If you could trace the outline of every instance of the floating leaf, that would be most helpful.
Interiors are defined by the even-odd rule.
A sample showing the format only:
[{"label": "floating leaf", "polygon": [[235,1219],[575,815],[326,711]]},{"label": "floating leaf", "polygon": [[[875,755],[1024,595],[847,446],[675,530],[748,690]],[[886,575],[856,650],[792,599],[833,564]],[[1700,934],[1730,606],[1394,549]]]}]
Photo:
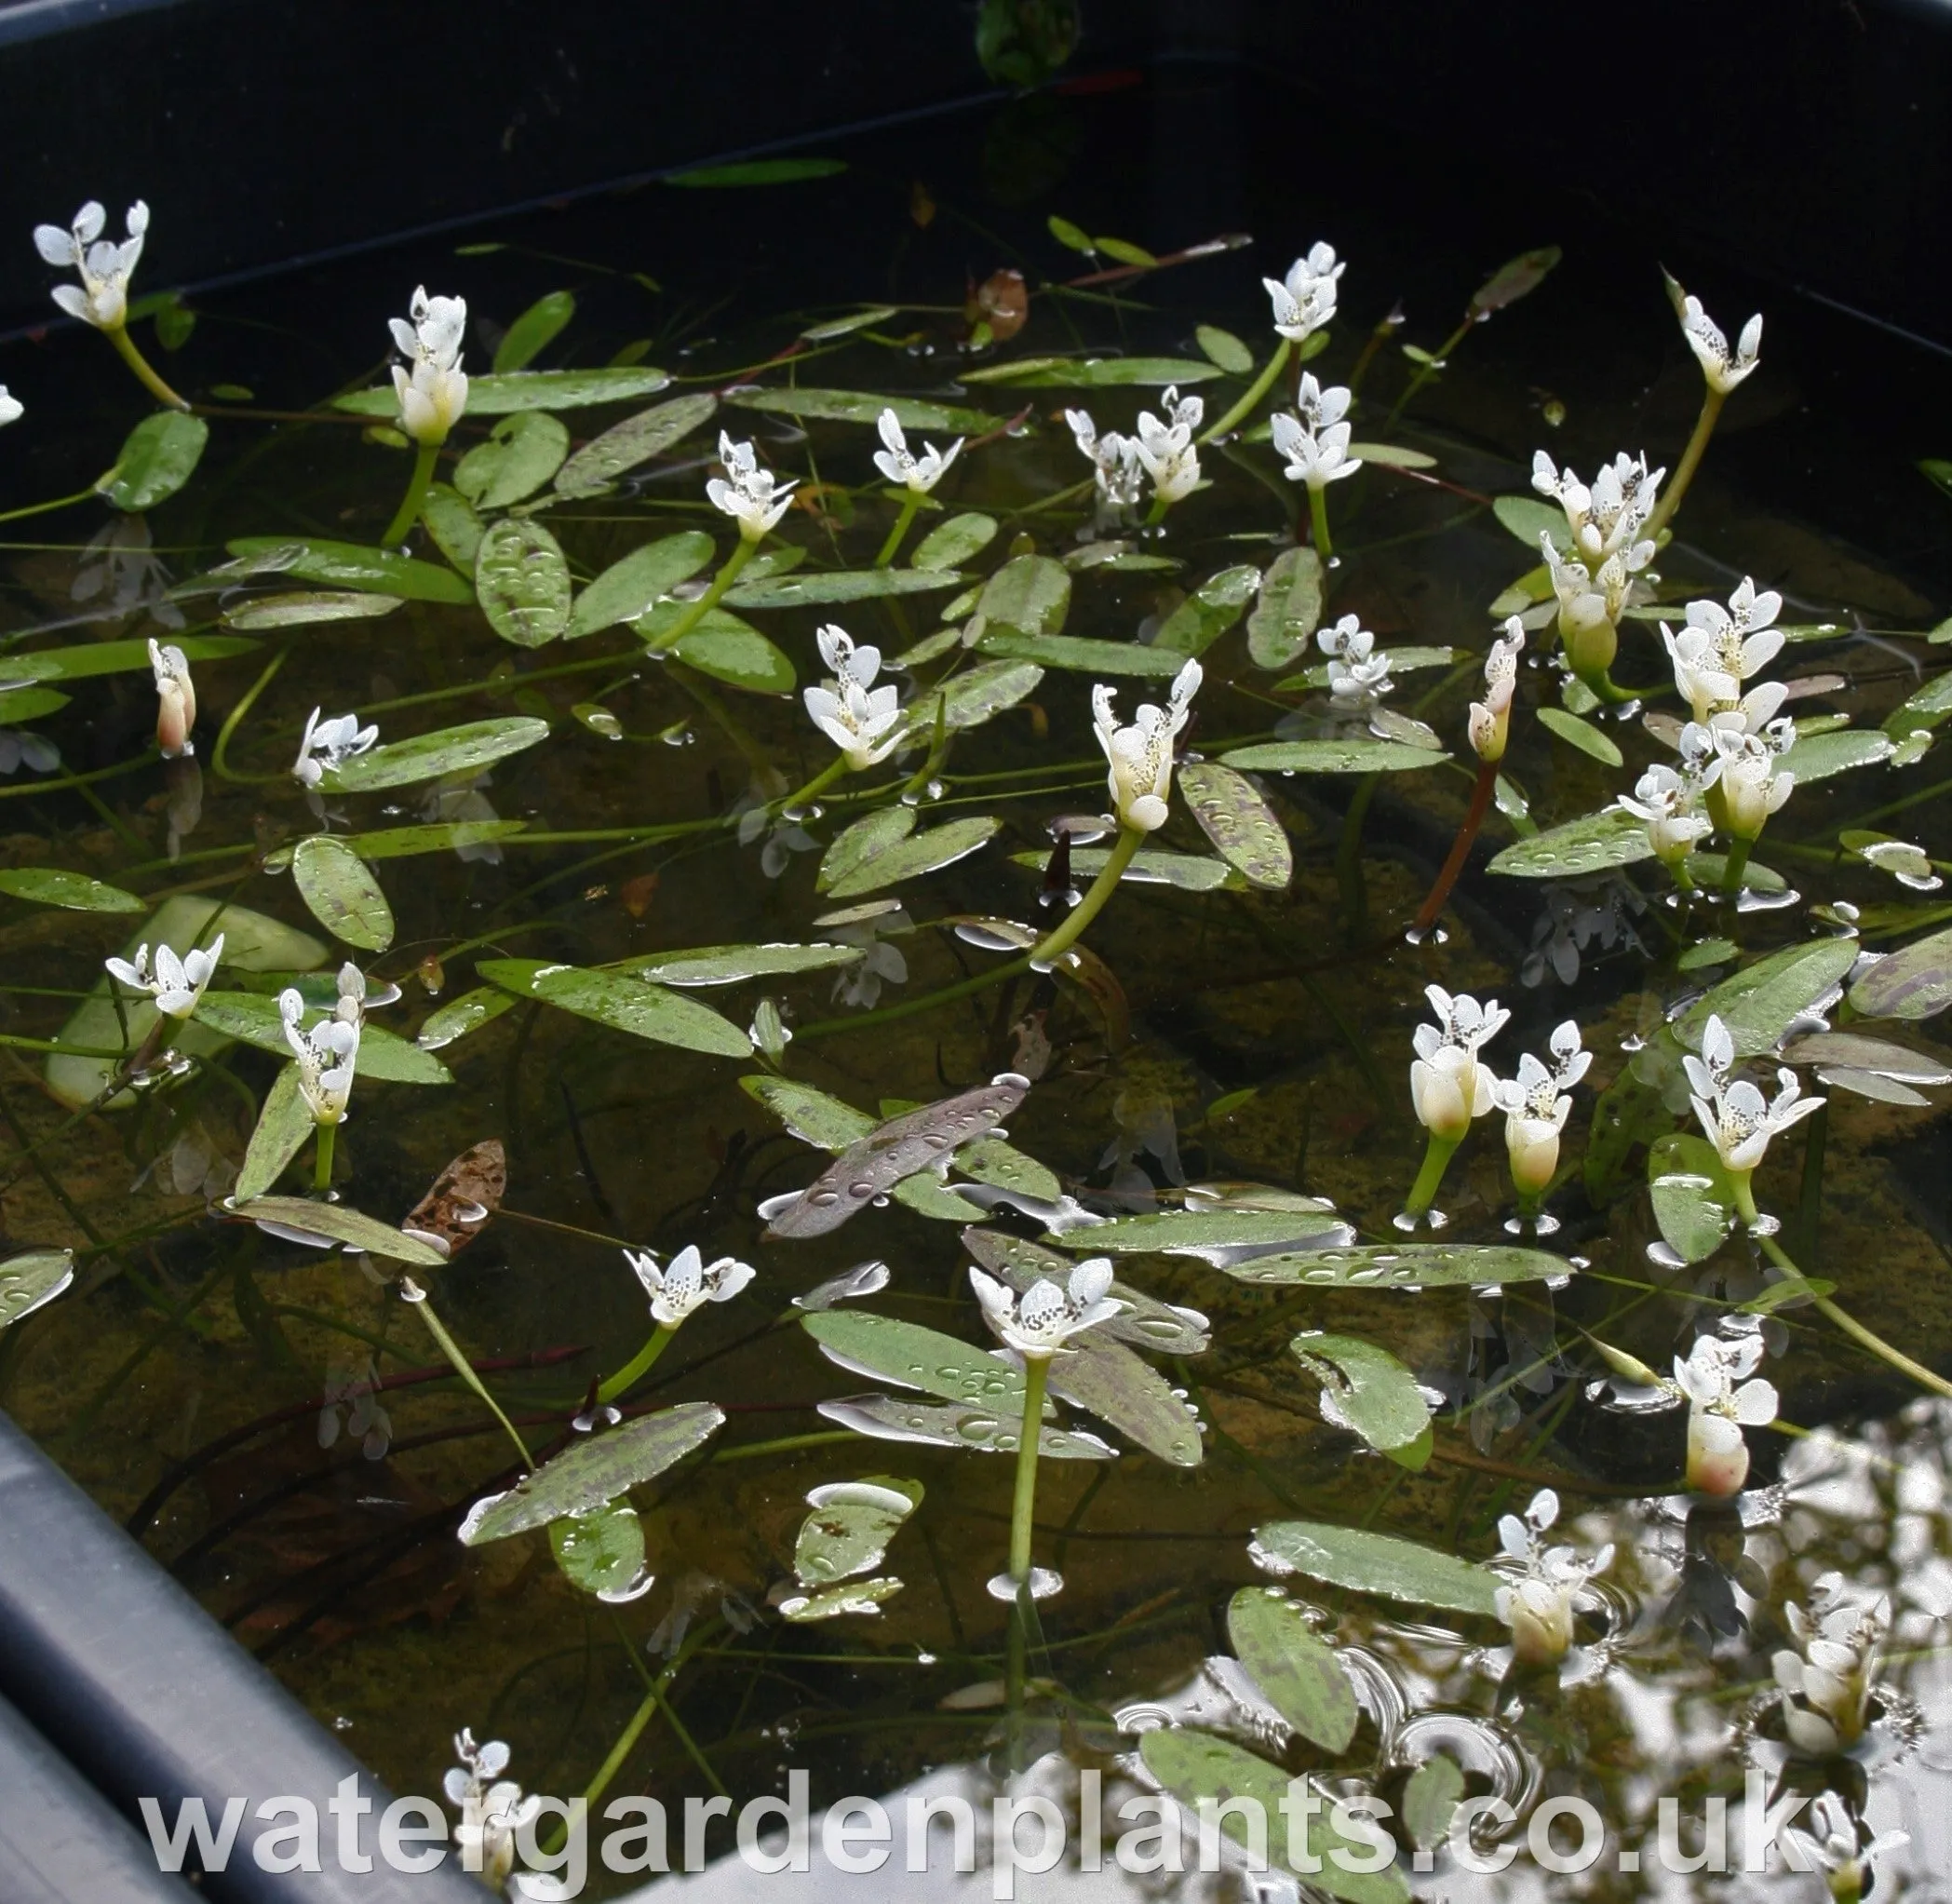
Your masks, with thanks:
[{"label": "floating leaf", "polygon": [[[74,643],[64,647],[9,653],[0,659],[0,672],[9,684],[87,678],[151,668],[146,639]],[[258,644],[240,636],[185,636],[175,642],[188,660],[217,659],[255,651]]]},{"label": "floating leaf", "polygon": [[279,573],[322,586],[388,594],[405,599],[464,605],[473,601],[475,594],[467,580],[448,568],[400,555],[395,551],[316,538],[258,536],[234,539],[225,546],[232,556],[244,559],[289,553],[290,560],[279,560]]},{"label": "floating leaf", "polygon": [[1645,823],[1620,809],[1610,808],[1569,821],[1520,840],[1501,850],[1488,863],[1489,871],[1526,878],[1560,878],[1580,877],[1653,857]]},{"label": "floating leaf", "polygon": [[747,1033],[705,1006],[671,991],[620,973],[518,959],[480,961],[478,975],[520,997],[531,997],[632,1035],[714,1056],[748,1058],[752,1047]]},{"label": "floating leaf", "polygon": [[[1325,1421],[1355,1433],[1371,1447],[1386,1453],[1405,1450],[1428,1433],[1431,1424],[1430,1410],[1412,1373],[1390,1353],[1359,1338],[1308,1330],[1290,1339],[1289,1351],[1322,1384],[1321,1411]],[[1421,1460],[1407,1464],[1420,1468]]]},{"label": "floating leaf", "polygon": [[27,1250],[0,1262],[0,1330],[12,1325],[63,1293],[72,1284],[74,1276],[74,1252],[66,1248]]},{"label": "floating leaf", "polygon": [[[1391,671],[1398,675],[1425,668],[1451,665],[1460,652],[1445,646],[1407,645],[1390,648]],[[1274,682],[1276,692],[1328,687],[1330,683],[1329,665],[1325,662]],[[1380,721],[1393,712],[1386,708],[1375,709],[1371,719]],[[1413,724],[1426,734],[1431,731],[1419,722]]]},{"label": "floating leaf", "polygon": [[1671,1132],[1656,1139],[1649,1149],[1648,1176],[1653,1211],[1664,1243],[1687,1264],[1702,1263],[1713,1256],[1729,1236],[1735,1219],[1732,1186],[1715,1145],[1692,1134]]},{"label": "floating leaf", "polygon": [[1277,557],[1262,577],[1258,602],[1246,620],[1249,654],[1256,666],[1272,670],[1289,666],[1309,648],[1321,620],[1324,599],[1323,567],[1313,547],[1297,547]]},{"label": "floating leaf", "polygon": [[352,1251],[375,1255],[416,1267],[439,1268],[446,1263],[445,1253],[426,1243],[404,1235],[400,1230],[342,1204],[294,1196],[260,1195],[249,1200],[233,1198],[225,1207],[242,1220],[277,1227],[279,1231],[295,1230],[342,1245]]},{"label": "floating leaf", "polygon": [[[1952,715],[1952,670],[1946,670],[1931,679],[1886,719],[1882,727],[1896,740],[1914,731],[1934,729]],[[1934,643],[1952,639],[1952,620],[1932,631],[1930,638]]]},{"label": "floating leaf", "polygon": [[556,475],[556,493],[569,499],[599,493],[622,475],[667,450],[709,420],[717,409],[718,398],[709,392],[682,396],[647,409],[612,426],[569,456]]},{"label": "floating leaf", "polygon": [[1215,326],[1203,324],[1196,327],[1195,337],[1201,348],[1214,364],[1225,373],[1237,376],[1250,375],[1254,368],[1254,358],[1247,345],[1232,333]]},{"label": "floating leaf", "polygon": [[[1188,1356],[1204,1353],[1210,1344],[1206,1318],[1195,1310],[1165,1304],[1115,1277],[1109,1293],[1124,1305],[1120,1314],[1096,1328],[1093,1336],[1122,1341],[1163,1354]],[[1074,1260],[1023,1239],[986,1228],[969,1227],[963,1232],[962,1242],[979,1265],[1020,1293],[1040,1278],[1066,1284]],[[1081,1242],[1088,1250],[1090,1231],[1080,1232]]]},{"label": "floating leaf", "polygon": [[990,816],[971,816],[902,838],[827,884],[827,891],[835,898],[855,897],[938,871],[979,850],[1000,829],[1003,821]]},{"label": "floating leaf", "polygon": [[566,1516],[548,1524],[552,1551],[564,1576],[582,1590],[602,1599],[624,1598],[644,1578],[646,1550],[643,1531],[637,1511],[626,1504],[614,1503],[583,1515]]},{"label": "floating leaf", "polygon": [[1359,773],[1415,771],[1439,764],[1449,757],[1444,752],[1397,741],[1354,736],[1342,739],[1262,744],[1233,750],[1222,756],[1223,763],[1238,768],[1284,773]]},{"label": "floating leaf", "polygon": [[[336,837],[363,859],[372,861],[417,856],[492,843],[525,831],[527,821],[500,819],[412,825]],[[291,865],[296,848],[279,848],[264,857],[266,871],[284,871]]]},{"label": "floating leaf", "polygon": [[[1183,890],[1200,892],[1244,886],[1245,883],[1226,863],[1200,856],[1147,846],[1139,849],[1122,873],[1122,883],[1166,884]],[[1110,851],[1104,848],[1073,848],[1070,855],[1071,872],[1083,879],[1096,878],[1110,861]],[[1041,872],[1049,856],[1040,850],[1011,855],[1012,863]]]},{"label": "floating leaf", "polygon": [[633,960],[628,962],[636,977],[648,982],[686,987],[711,986],[743,981],[753,978],[786,975],[827,969],[857,962],[863,955],[861,947],[830,943],[770,943],[766,944],[710,947],[663,953],[647,964]]},{"label": "floating leaf", "polygon": [[1537,719],[1554,735],[1609,767],[1618,768],[1623,764],[1623,756],[1614,741],[1593,724],[1564,709],[1547,706],[1537,709]]},{"label": "floating leaf", "polygon": [[723,598],[732,607],[743,609],[779,609],[828,605],[935,591],[958,586],[964,578],[958,573],[888,567],[859,571],[808,572],[741,581]]},{"label": "floating leaf", "polygon": [[711,538],[700,531],[685,531],[644,545],[603,570],[576,598],[564,632],[572,639],[592,634],[621,622],[636,621],[713,558],[714,547]]},{"label": "floating leaf", "polygon": [[1221,570],[1191,592],[1164,619],[1152,640],[1153,646],[1182,656],[1198,656],[1239,620],[1241,613],[1260,585],[1260,571],[1250,563]]},{"label": "floating leaf", "polygon": [[[989,1453],[1015,1453],[1021,1432],[1021,1398],[1000,1407],[963,1403],[931,1404],[902,1398],[871,1395],[820,1402],[818,1413],[857,1433],[880,1439]],[[1039,1452],[1044,1459],[1101,1460],[1113,1459],[1118,1452],[1095,1435],[1076,1430],[1065,1430],[1046,1424],[1040,1426]]]},{"label": "floating leaf", "polygon": [[1494,1615],[1498,1577],[1488,1570],[1444,1552],[1391,1535],[1313,1521],[1292,1520],[1265,1523],[1256,1529],[1254,1557],[1259,1564],[1278,1572],[1296,1573],[1351,1590],[1380,1594],[1395,1600],[1474,1614]]},{"label": "floating leaf", "polygon": [[[288,1058],[291,1053],[275,996],[268,993],[208,992],[203,995],[194,1015],[197,1025]],[[430,1085],[451,1084],[451,1074],[426,1050],[379,1025],[368,1022],[363,1028],[356,1065],[356,1075],[372,1081]],[[226,913],[225,966],[235,965],[228,936],[231,915]]]},{"label": "floating leaf", "polygon": [[909,563],[915,569],[953,572],[988,546],[999,532],[996,518],[977,512],[966,512],[950,517],[929,532],[916,547]]},{"label": "floating leaf", "polygon": [[451,486],[438,482],[430,485],[422,508],[421,521],[450,563],[464,574],[472,574],[484,527],[472,506]]},{"label": "floating leaf", "polygon": [[486,530],[477,553],[476,586],[481,608],[497,635],[516,645],[533,649],[560,636],[568,627],[572,606],[572,584],[566,559],[551,532],[532,518],[515,517],[498,520]]},{"label": "floating leaf", "polygon": [[1284,890],[1292,879],[1292,850],[1284,829],[1252,782],[1234,769],[1216,762],[1189,762],[1177,768],[1178,791],[1200,827],[1222,857],[1256,886],[1270,890]]},{"label": "floating leaf", "polygon": [[1818,781],[1846,771],[1889,760],[1896,745],[1891,734],[1881,729],[1858,729],[1846,727],[1798,738],[1784,762],[1798,785]]},{"label": "floating leaf", "polygon": [[666,184],[697,188],[743,188],[804,182],[834,175],[846,171],[846,162],[837,158],[809,157],[777,157],[693,169],[666,176]]},{"label": "floating leaf", "polygon": [[804,1315],[800,1324],[829,1358],[851,1371],[864,1373],[955,1403],[996,1410],[1015,1429],[1020,1423],[1024,1401],[1024,1378],[1021,1371],[983,1348],[923,1326],[866,1311],[836,1309]]},{"label": "floating leaf", "polygon": [[1087,673],[1171,681],[1185,665],[1187,655],[1147,644],[1060,635],[1024,633],[1007,626],[987,628],[977,645],[987,655]]},{"label": "floating leaf", "polygon": [[875,1475],[859,1480],[819,1485],[806,1496],[812,1510],[801,1524],[795,1542],[794,1572],[802,1587],[815,1588],[871,1572],[881,1564],[895,1533],[921,1502],[924,1492],[920,1482]]},{"label": "floating leaf", "polygon": [[493,985],[473,989],[435,1010],[423,1023],[415,1042],[424,1050],[432,1051],[448,1046],[511,1010],[517,1002],[513,995]]},{"label": "floating leaf", "polygon": [[666,1409],[573,1443],[507,1491],[476,1502],[458,1530],[460,1540],[471,1546],[504,1538],[569,1517],[589,1515],[621,1499],[631,1489],[655,1478],[704,1444],[723,1424],[724,1414],[713,1404],[694,1402]]},{"label": "floating leaf", "polygon": [[670,654],[679,661],[719,681],[750,693],[789,694],[798,679],[792,662],[779,648],[755,629],[744,625],[729,626],[736,617],[708,615],[701,624],[683,635]]},{"label": "floating leaf", "polygon": [[68,705],[71,697],[56,690],[35,687],[7,688],[0,687],[0,724],[17,726],[37,720]]},{"label": "floating leaf", "polygon": [[1864,1016],[1919,1020],[1934,1016],[1952,1005],[1952,928],[1918,939],[1872,965],[1853,984],[1849,996],[1852,1007]]},{"label": "floating leaf", "polygon": [[1048,1376],[1050,1393],[1084,1410],[1167,1465],[1188,1468],[1201,1465],[1205,1451],[1200,1428],[1185,1402],[1157,1371],[1121,1343],[1098,1340],[1099,1330],[1069,1344],[1070,1354],[1054,1359]]},{"label": "floating leaf", "polygon": [[500,760],[537,745],[548,736],[548,722],[532,717],[506,716],[439,730],[401,741],[382,744],[326,773],[325,784],[329,790],[353,792],[382,790],[459,774],[472,775]]},{"label": "floating leaf", "polygon": [[559,290],[545,294],[512,320],[494,353],[491,368],[494,373],[503,374],[523,371],[573,319],[577,303],[572,291]]},{"label": "floating leaf", "polygon": [[194,473],[208,442],[209,426],[203,418],[168,409],[145,417],[127,437],[113,471],[100,492],[112,506],[130,514],[154,507],[180,491]]},{"label": "floating leaf", "polygon": [[384,952],[392,942],[396,924],[384,894],[361,856],[343,840],[330,834],[316,834],[300,841],[293,853],[292,874],[301,898],[315,918],[341,941],[367,952]]},{"label": "floating leaf", "polygon": [[816,874],[816,888],[828,892],[833,882],[865,870],[870,861],[913,833],[918,821],[914,809],[900,803],[872,810],[841,830],[828,845]]},{"label": "floating leaf", "polygon": [[1226,1266],[1228,1275],[1247,1283],[1350,1288],[1495,1287],[1513,1282],[1570,1277],[1569,1263],[1547,1252],[1513,1246],[1477,1246],[1413,1243],[1316,1249],[1259,1256]]},{"label": "floating leaf", "polygon": [[239,602],[222,611],[222,625],[236,630],[249,631],[378,617],[391,613],[401,605],[403,598],[370,591],[292,591],[263,596]]},{"label": "floating leaf", "polygon": [[43,905],[85,911],[129,912],[145,911],[146,902],[138,897],[81,873],[48,868],[0,869],[0,893]]},{"label": "floating leaf", "polygon": [[810,342],[827,342],[874,326],[900,314],[900,306],[881,304],[864,308],[841,317],[815,323],[802,330],[799,334],[802,340]]},{"label": "floating leaf", "polygon": [[975,728],[1024,700],[1041,682],[1043,669],[1030,663],[1001,659],[981,662],[954,677],[943,689],[918,696],[910,710],[912,719],[911,732],[934,733],[938,705],[943,709],[944,724],[952,732]]},{"label": "floating leaf", "polygon": [[1276,1588],[1249,1585],[1235,1592],[1228,1609],[1228,1635],[1235,1654],[1263,1695],[1295,1731],[1335,1756],[1342,1753],[1353,1740],[1360,1712],[1350,1679],[1334,1650],[1309,1623],[1303,1612]]},{"label": "floating leaf", "polygon": [[1204,359],[1155,357],[1091,358],[1036,357],[960,372],[963,384],[1046,388],[1103,388],[1142,386],[1191,385],[1212,380],[1223,374],[1218,365]]},{"label": "floating leaf", "polygon": [[[667,385],[671,378],[665,371],[643,365],[598,369],[524,371],[470,377],[466,410],[472,418],[532,410],[557,410],[624,401],[653,394]],[[398,404],[391,384],[334,399],[335,409],[359,415],[393,416]]]},{"label": "floating leaf", "polygon": [[559,419],[543,412],[532,411],[514,413],[495,425],[488,440],[470,449],[458,462],[453,476],[453,488],[478,510],[504,508],[536,493],[554,476],[569,452],[569,430]]},{"label": "floating leaf", "polygon": [[315,1121],[300,1089],[297,1064],[286,1063],[275,1076],[248,1144],[244,1160],[233,1194],[237,1202],[248,1202],[267,1193],[316,1130]]},{"label": "floating leaf", "polygon": [[882,1576],[872,1579],[842,1582],[811,1593],[791,1595],[779,1601],[777,1610],[783,1619],[802,1624],[845,1615],[878,1615],[881,1606],[903,1589],[904,1583],[897,1577]]},{"label": "floating leaf", "polygon": [[1278,1211],[1192,1209],[1161,1210],[1115,1218],[1077,1234],[1092,1254],[1161,1253],[1197,1256],[1217,1264],[1232,1251],[1333,1236],[1339,1240],[1349,1237],[1349,1228],[1326,1204],[1312,1208]]},{"label": "floating leaf", "polygon": [[1861,948],[1853,938],[1830,938],[1784,947],[1716,984],[1683,1015],[1673,1028],[1682,1045],[1698,1049],[1709,1015],[1719,1015],[1730,1032],[1737,1058],[1753,1057],[1772,1049],[1797,1017],[1811,1008],[1847,978]]},{"label": "floating leaf", "polygon": [[882,411],[892,409],[903,429],[968,437],[986,434],[1003,426],[1003,419],[985,412],[913,398],[829,389],[767,387],[730,391],[724,400],[739,407],[801,419],[842,422],[875,426]]},{"label": "floating leaf", "polygon": [[1541,548],[1541,534],[1549,535],[1555,548],[1565,553],[1571,546],[1571,534],[1564,510],[1556,505],[1534,495],[1505,495],[1493,499],[1493,511],[1498,520],[1519,541],[1536,554]]},{"label": "floating leaf", "polygon": [[1348,456],[1362,463],[1404,469],[1422,469],[1435,466],[1437,459],[1428,453],[1402,446],[1380,443],[1357,441],[1349,443],[1346,452]]},{"label": "floating leaf", "polygon": [[1446,1841],[1458,1804],[1466,1790],[1464,1774],[1453,1759],[1440,1752],[1419,1765],[1405,1787],[1402,1806],[1403,1822],[1415,1846],[1433,1851]]},{"label": "floating leaf", "polygon": [[1530,250],[1508,261],[1473,294],[1468,310],[1472,317],[1481,317],[1504,308],[1534,290],[1560,262],[1564,252],[1555,245]]},{"label": "floating leaf", "polygon": [[1070,574],[1063,564],[1046,556],[1025,554],[1011,559],[988,580],[977,601],[977,612],[990,635],[1005,631],[1026,637],[1055,637],[1064,626],[1071,593]]}]

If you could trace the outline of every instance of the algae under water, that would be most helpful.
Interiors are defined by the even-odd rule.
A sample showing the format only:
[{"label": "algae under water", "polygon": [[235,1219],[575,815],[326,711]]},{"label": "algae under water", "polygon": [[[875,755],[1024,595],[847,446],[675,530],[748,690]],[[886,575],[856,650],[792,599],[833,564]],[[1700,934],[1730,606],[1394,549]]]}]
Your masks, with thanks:
[{"label": "algae under water", "polygon": [[[747,1796],[807,1765],[816,1803],[933,1767],[1132,1756],[1188,1800],[1218,1789],[1189,1737],[1394,1803],[1433,1843],[1459,1795],[1578,1796],[1649,1852],[1580,1896],[1679,1896],[1656,1874],[1658,1800],[1740,1799],[1745,1763],[1886,1831],[1880,1890],[1944,1867],[1948,1405],[1875,1350],[1952,1363],[1944,1191],[1951,853],[1935,738],[1951,590],[1931,484],[1801,401],[1802,331],[1770,310],[1671,537],[1627,563],[1599,620],[1619,652],[1595,662],[1593,610],[1560,610],[1559,564],[1606,506],[1534,484],[1534,460],[1674,470],[1700,399],[1651,260],[1541,254],[1489,281],[1486,319],[1430,363],[1444,328],[1389,319],[1392,274],[1430,269],[1321,200],[1307,228],[1177,255],[1209,231],[982,230],[869,142],[850,172],[719,194],[653,189],[197,303],[161,359],[198,422],[155,423],[97,339],[0,351],[30,419],[0,440],[21,510],[115,465],[114,493],[7,525],[4,1222],[19,1285],[71,1249],[75,1278],[0,1334],[0,1401],[398,1790],[429,1789],[451,1733],[505,1737],[529,1789]],[[413,281],[466,293],[470,399],[406,560],[380,547],[412,448],[378,364]],[[1317,447],[1348,419],[1361,469],[1316,490],[1285,478],[1269,414],[1294,408],[1258,280],[1323,230],[1349,261],[1333,319],[1304,331]],[[1192,657],[1164,825],[1104,877],[1109,799],[1093,683],[1160,701]],[[1780,594],[1747,728],[1678,695],[1662,625]],[[1083,1329],[1051,1361],[1052,1425],[1031,1496],[1012,1488],[1025,1374],[991,1355],[986,1311],[1042,1371],[1012,1294],[1109,1255],[1118,1279],[1070,1285]],[[226,940],[178,1061],[124,1090],[136,1013],[101,962]],[[276,996],[366,1021],[344,1127],[324,1151]],[[1737,726],[1690,856],[1612,803],[1689,759],[1689,717]],[[1779,1128],[1757,1171],[1696,1125],[1689,1095],[1751,1116],[1736,1072],[1826,1104]],[[1700,1337],[1754,1469],[1716,1489],[1689,1402],[1658,1384]],[[886,236],[736,273],[701,235],[805,215]],[[1850,1698],[1816,1682],[1799,1607],[1891,1613]],[[751,539],[707,499],[737,446],[795,488],[776,526]],[[1482,771],[1465,741],[1491,640],[1517,615],[1508,751]],[[1555,1128],[1522,1207],[1478,1057],[1501,1078],[1557,1083],[1513,1113]],[[160,760],[147,641],[186,651],[199,705],[194,755]],[[962,440],[921,500],[870,459],[891,402],[910,452]],[[1062,1590],[1037,1602],[986,1591],[1021,1532]],[[1747,847],[1729,851],[1737,782],[1798,776]],[[1160,415],[1145,457],[1082,457],[1068,407],[1122,433]],[[1482,827],[1434,931],[1409,932],[1470,813]],[[1464,1076],[1461,1146],[1426,1152],[1450,1113],[1412,1055]],[[839,673],[846,774],[800,692]],[[1027,957],[1094,887],[1082,952]],[[315,708],[377,740],[303,754]],[[1421,1156],[1443,1227],[1398,1228]]]}]

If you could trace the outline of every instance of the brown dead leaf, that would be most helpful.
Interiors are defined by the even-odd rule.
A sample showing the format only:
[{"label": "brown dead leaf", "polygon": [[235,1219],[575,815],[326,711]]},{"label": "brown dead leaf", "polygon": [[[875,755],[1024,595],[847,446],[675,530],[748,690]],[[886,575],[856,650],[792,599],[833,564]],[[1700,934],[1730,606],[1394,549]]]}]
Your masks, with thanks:
[{"label": "brown dead leaf", "polygon": [[626,911],[633,919],[642,919],[649,911],[658,889],[659,876],[655,871],[640,874],[625,883],[618,890],[618,896]]},{"label": "brown dead leaf", "polygon": [[502,1142],[491,1139],[474,1145],[451,1161],[441,1172],[427,1194],[405,1220],[404,1228],[438,1236],[447,1243],[451,1256],[479,1236],[488,1219],[500,1205],[506,1189],[506,1159]]},{"label": "brown dead leaf", "polygon": [[1022,272],[1006,267],[997,270],[977,288],[971,302],[972,320],[986,321],[995,341],[1005,342],[1015,337],[1024,327],[1029,316],[1028,290]]}]

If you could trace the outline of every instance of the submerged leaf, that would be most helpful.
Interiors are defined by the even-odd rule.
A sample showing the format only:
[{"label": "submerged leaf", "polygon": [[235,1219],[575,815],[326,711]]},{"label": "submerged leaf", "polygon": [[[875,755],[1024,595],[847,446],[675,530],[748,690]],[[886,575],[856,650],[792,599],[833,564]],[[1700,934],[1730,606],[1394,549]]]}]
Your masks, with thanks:
[{"label": "submerged leaf", "polygon": [[1494,1616],[1498,1577],[1488,1570],[1452,1555],[1393,1536],[1314,1521],[1290,1520],[1265,1523],[1256,1529],[1252,1554],[1259,1565],[1279,1573],[1297,1573],[1347,1589],[1383,1595],[1394,1600],[1474,1614]]},{"label": "submerged leaf", "polygon": [[518,996],[533,998],[631,1035],[714,1056],[749,1058],[751,1043],[745,1032],[695,1000],[625,974],[521,959],[483,960],[476,966],[480,977]]},{"label": "submerged leaf", "polygon": [[1228,1608],[1228,1636],[1235,1654],[1260,1692],[1292,1729],[1332,1754],[1344,1752],[1353,1736],[1360,1715],[1353,1685],[1334,1649],[1313,1628],[1303,1613],[1276,1587],[1248,1585],[1236,1591]]},{"label": "submerged leaf", "polygon": [[1196,821],[1218,852],[1254,885],[1269,890],[1285,890],[1293,876],[1292,852],[1286,834],[1259,790],[1239,771],[1217,762],[1188,762],[1177,768],[1178,789]]},{"label": "submerged leaf", "polygon": [[1564,255],[1560,247],[1553,245],[1528,250],[1506,262],[1473,294],[1468,310],[1474,317],[1481,317],[1504,308],[1534,290],[1559,263]]}]

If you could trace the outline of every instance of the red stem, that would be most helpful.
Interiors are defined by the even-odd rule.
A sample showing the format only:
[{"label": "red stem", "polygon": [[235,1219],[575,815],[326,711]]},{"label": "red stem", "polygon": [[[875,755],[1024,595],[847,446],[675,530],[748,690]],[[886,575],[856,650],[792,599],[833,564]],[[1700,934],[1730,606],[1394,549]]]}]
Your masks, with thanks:
[{"label": "red stem", "polygon": [[1498,774],[1498,763],[1481,760],[1469,807],[1447,857],[1432,889],[1413,922],[1411,931],[1416,934],[1427,932],[1439,917],[1468,857],[1468,853],[1490,804]]}]

